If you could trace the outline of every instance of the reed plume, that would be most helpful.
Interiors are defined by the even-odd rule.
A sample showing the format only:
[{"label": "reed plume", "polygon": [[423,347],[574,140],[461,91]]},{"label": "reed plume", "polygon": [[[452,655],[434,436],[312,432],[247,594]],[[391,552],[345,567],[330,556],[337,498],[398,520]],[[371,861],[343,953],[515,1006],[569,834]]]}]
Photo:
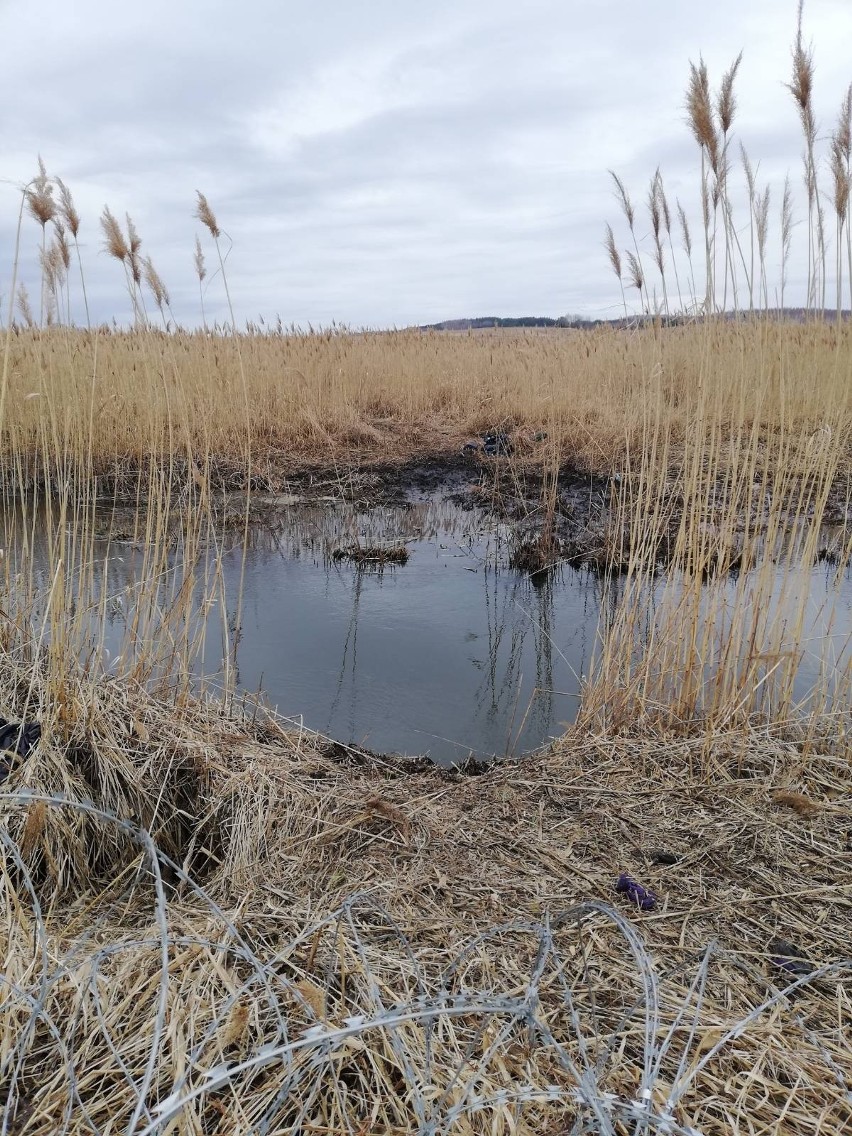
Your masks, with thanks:
[{"label": "reed plume", "polygon": [[199,281],[203,282],[206,277],[207,273],[204,256],[200,240],[196,235],[196,244],[194,258],[194,265]]},{"label": "reed plume", "polygon": [[125,265],[129,257],[129,250],[123,233],[116,219],[107,206],[104,207],[100,220],[105,240],[105,249],[109,255],[120,261]]},{"label": "reed plume", "polygon": [[768,236],[770,197],[770,187],[766,186],[762,194],[757,195],[754,207],[758,253],[760,268],[761,289],[764,307],[768,307],[768,292],[766,270],[766,255]]},{"label": "reed plume", "polygon": [[60,177],[55,178],[59,191],[59,212],[65,227],[71,235],[74,245],[80,276],[81,287],[86,317],[87,326],[90,326],[90,315],[84,274],[78,239],[81,221],[70,191]]},{"label": "reed plume", "polygon": [[[744,279],[748,290],[748,310],[769,309],[768,250],[770,238],[770,208],[775,196],[768,186],[758,187],[759,162],[754,164],[744,144],[738,142],[739,159],[735,164],[744,174],[748,208],[748,243],[742,238],[746,227],[735,223],[736,196],[732,145],[738,112],[737,83],[744,59],[741,51],[724,71],[717,91],[712,85],[704,58],[690,65],[685,94],[686,120],[701,155],[700,199],[704,238],[705,275],[703,304],[698,302],[690,232],[685,210],[676,202],[684,251],[688,259],[693,307],[708,316],[733,309],[734,315],[745,309]],[[784,85],[793,97],[804,138],[804,183],[807,199],[807,293],[802,302],[809,313],[826,310],[826,285],[830,275],[830,210],[834,211],[837,320],[841,320],[847,295],[852,302],[852,84],[845,92],[836,124],[829,141],[827,169],[831,184],[821,185],[824,175],[819,156],[820,135],[814,111],[815,69],[813,52],[803,37],[804,0],[799,0],[792,56],[792,71]],[[672,273],[681,296],[678,265],[681,249],[675,250],[671,230],[671,217],[661,172],[658,167],[647,194],[650,247],[640,252],[636,230],[637,213],[622,179],[611,171],[616,197],[633,236],[633,255],[639,273],[625,271],[625,287],[639,279],[650,311],[649,274],[642,259],[649,254],[662,278],[663,304],[669,310],[668,288]],[[780,202],[781,238],[780,295],[773,289],[776,304],[784,309],[793,249],[793,195],[787,180]],[[725,255],[722,287],[717,281]],[[668,239],[671,270],[664,254]],[[720,243],[724,231],[724,255]]]},{"label": "reed plume", "polygon": [[836,280],[837,322],[841,320],[843,285],[842,277],[843,255],[843,234],[846,221],[850,194],[849,175],[844,158],[843,153],[836,135],[832,138],[831,153],[831,169],[833,184],[833,201],[836,217]]},{"label": "reed plume", "polygon": [[53,198],[53,186],[47,174],[43,160],[40,155],[38,158],[39,172],[25,191],[27,208],[34,220],[44,229],[56,216],[57,208],[56,203]]},{"label": "reed plume", "polygon": [[630,284],[637,289],[641,296],[645,287],[645,283],[641,264],[633,252],[628,250],[626,253],[629,271]]},{"label": "reed plume", "polygon": [[[42,227],[42,242],[40,260],[43,268],[47,258],[46,227],[56,216],[57,208],[53,195],[53,185],[47,173],[43,159],[39,154],[38,159],[39,171],[25,190],[25,198],[28,211],[35,221]],[[40,322],[44,321],[47,281],[43,274],[41,286],[41,303]]]},{"label": "reed plume", "polygon": [[852,171],[852,84],[849,85],[843,101],[834,138],[841,154],[848,173]]},{"label": "reed plume", "polygon": [[620,254],[615,243],[613,231],[610,224],[606,223],[606,235],[605,246],[607,250],[610,263],[617,278],[622,281],[622,267]]},{"label": "reed plume", "polygon": [[69,189],[58,176],[55,180],[59,190],[59,200],[58,207],[62,220],[74,239],[78,237],[81,221]]},{"label": "reed plume", "polygon": [[793,61],[791,81],[786,84],[796,104],[805,141],[804,164],[804,180],[808,204],[808,278],[807,307],[816,308],[821,277],[824,309],[824,233],[822,209],[819,200],[818,180],[815,153],[817,126],[813,106],[813,91],[815,68],[812,49],[804,47],[803,20],[804,0],[799,0],[796,37],[792,54]]},{"label": "reed plume", "polygon": [[605,246],[610,264],[619,282],[622,296],[625,318],[627,318],[627,309],[624,289],[621,257],[615,241],[614,234],[611,225],[607,222],[606,231]]},{"label": "reed plume", "polygon": [[132,285],[131,294],[137,319],[141,319],[144,324],[148,322],[142,289],[143,267],[140,251],[142,242],[131,216],[127,213],[125,217],[126,221],[128,256],[127,264],[130,278]]},{"label": "reed plume", "polygon": [[687,90],[687,114],[690,127],[701,153],[701,191],[702,213],[705,236],[705,314],[711,314],[715,307],[714,298],[715,294],[710,200],[711,194],[709,183],[711,172],[718,183],[720,155],[719,142],[714,119],[708,72],[705,62],[701,58],[697,66],[690,62],[690,75]]},{"label": "reed plume", "polygon": [[668,240],[679,305],[683,306],[679,276],[672,234],[672,218],[661,171],[658,166],[656,174],[658,201],[662,216],[663,226]]},{"label": "reed plume", "polygon": [[749,208],[749,225],[750,259],[748,275],[749,299],[749,310],[754,311],[755,248],[756,208],[757,203],[756,174],[744,144],[740,142],[740,156],[746,179]]},{"label": "reed plume", "polygon": [[150,256],[142,260],[142,269],[145,281],[154,298],[164,324],[164,328],[168,331],[168,322],[165,313],[166,309],[170,309],[170,299],[168,291],[162,279],[156,269]]},{"label": "reed plume", "polygon": [[[140,312],[137,296],[136,276],[141,277],[138,253],[141,242],[128,215],[128,236],[124,234],[117,220],[106,205],[105,205],[100,220],[104,238],[105,251],[115,259],[121,262],[125,272],[125,280],[133,311],[135,324],[139,322]],[[131,247],[131,241],[136,247]]]},{"label": "reed plume", "polygon": [[60,221],[56,221],[54,227],[54,241],[58,256],[66,273],[70,268],[71,256],[64,225]]},{"label": "reed plume", "polygon": [[682,242],[684,250],[690,260],[692,255],[692,243],[690,230],[687,216],[681,203],[678,199],[676,204],[681,230]]},{"label": "reed plume", "polygon": [[[622,179],[612,170],[608,171],[615,185],[615,193],[627,221],[633,242],[634,252],[630,254],[636,262],[637,268],[637,273],[630,272],[635,286],[636,278],[642,282],[639,287],[641,303],[643,295],[643,290],[645,286],[640,254],[635,229],[635,210],[627,190]],[[644,309],[650,311],[646,293]]]},{"label": "reed plume", "polygon": [[686,254],[690,273],[691,295],[691,302],[694,309],[697,305],[697,294],[695,282],[694,265],[692,254],[693,245],[687,216],[681,202],[677,198],[676,205],[681,233],[682,246]]},{"label": "reed plume", "polygon": [[128,264],[132,279],[137,286],[142,283],[142,265],[139,253],[142,243],[135,226],[129,214],[126,214],[127,241],[128,253]]},{"label": "reed plume", "polygon": [[67,259],[70,259],[67,248],[67,244],[63,242],[64,234],[61,225],[57,225],[57,232],[47,250],[40,250],[39,257],[45,289],[45,319],[48,326],[58,321],[61,308],[61,293],[67,279]]},{"label": "reed plume", "polygon": [[635,221],[635,212],[631,200],[622,180],[613,170],[609,171],[615,185],[615,193],[620,203],[630,228],[633,228]]},{"label": "reed plume", "polygon": [[728,180],[730,172],[729,137],[736,111],[735,82],[742,60],[742,51],[723,75],[716,104],[721,140],[721,148],[716,176],[716,184],[721,205],[725,243],[724,277],[722,307],[723,312],[727,307],[727,290],[730,277],[734,307],[738,309],[738,295],[733,245],[738,242],[732,216],[732,209],[728,187]]},{"label": "reed plume", "polygon": [[668,317],[669,312],[665,273],[664,251],[662,241],[663,226],[659,187],[660,177],[659,167],[650,183],[647,202],[654,246],[653,259],[661,277],[665,313]]},{"label": "reed plume", "polygon": [[199,237],[196,234],[195,245],[194,264],[195,270],[199,283],[199,290],[202,320],[203,325],[206,330],[207,325],[204,308],[204,297],[203,282],[207,274],[204,255]]},{"label": "reed plume", "polygon": [[701,58],[698,65],[690,63],[690,77],[687,92],[687,106],[688,120],[694,137],[702,151],[706,154],[711,171],[715,174],[718,170],[719,156],[719,142],[714,121],[712,100],[708,73],[705,61]]},{"label": "reed plume", "polygon": [[36,324],[31,307],[28,293],[25,284],[21,283],[18,288],[17,292],[16,301],[18,310],[26,326],[31,329],[35,328]]},{"label": "reed plume", "polygon": [[852,235],[849,231],[850,219],[850,190],[852,186],[852,85],[849,86],[842,104],[837,126],[831,138],[830,162],[833,185],[833,202],[836,218],[836,276],[837,322],[839,326],[842,317],[843,273],[843,235],[846,230],[849,271],[850,298],[852,298]]},{"label": "reed plume", "polygon": [[723,139],[727,137],[731,130],[736,110],[736,100],[734,90],[734,83],[741,64],[743,55],[741,51],[728,70],[724,73],[717,101],[717,111]]},{"label": "reed plume", "polygon": [[66,317],[68,325],[71,326],[70,293],[70,289],[68,285],[68,275],[70,271],[71,254],[65,227],[62,221],[58,217],[54,222],[54,239],[53,246],[55,256],[61,264],[61,271],[62,283],[65,288],[66,296]]},{"label": "reed plume", "polygon": [[204,194],[197,190],[197,204],[195,216],[202,222],[209,231],[214,240],[218,240],[221,235],[221,231],[215,216]]}]

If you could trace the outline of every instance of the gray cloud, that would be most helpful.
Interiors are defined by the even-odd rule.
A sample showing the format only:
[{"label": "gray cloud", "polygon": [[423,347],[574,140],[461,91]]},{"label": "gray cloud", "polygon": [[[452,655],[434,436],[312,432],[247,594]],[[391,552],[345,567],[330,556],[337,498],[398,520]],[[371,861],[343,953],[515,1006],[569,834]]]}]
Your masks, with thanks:
[{"label": "gray cloud", "polygon": [[[130,318],[120,268],[101,253],[97,217],[106,202],[119,217],[129,210],[170,290],[179,320],[198,322],[197,282],[192,273],[194,190],[205,190],[233,244],[227,271],[240,317],[281,315],[284,321],[386,326],[475,314],[614,314],[621,297],[600,245],[605,220],[612,220],[622,244],[628,238],[611,194],[607,168],[619,169],[639,206],[657,164],[698,227],[697,156],[684,121],[683,94],[689,60],[703,53],[715,78],[743,47],[738,126],[777,203],[788,167],[798,188],[800,141],[791,100],[785,89],[796,3],[727,1],[688,16],[675,0],[602,0],[594,6],[574,0],[495,0],[371,1],[370,6],[327,0],[312,7],[250,0],[234,6],[152,0],[141,9],[91,0],[67,4],[13,0],[0,9],[0,32],[5,46],[0,95],[9,112],[0,142],[0,292],[7,293],[16,210],[14,185],[33,175],[37,152],[70,184],[85,222],[81,234],[90,290],[98,317]],[[806,24],[817,53],[818,112],[826,132],[852,74],[844,46],[852,41],[852,10],[846,0],[808,0]],[[24,230],[22,274],[33,284],[39,231],[31,221]],[[207,312],[225,315],[219,280],[209,281]],[[797,248],[792,283],[802,280],[802,250]],[[745,229],[747,215],[740,196],[736,217]]]}]

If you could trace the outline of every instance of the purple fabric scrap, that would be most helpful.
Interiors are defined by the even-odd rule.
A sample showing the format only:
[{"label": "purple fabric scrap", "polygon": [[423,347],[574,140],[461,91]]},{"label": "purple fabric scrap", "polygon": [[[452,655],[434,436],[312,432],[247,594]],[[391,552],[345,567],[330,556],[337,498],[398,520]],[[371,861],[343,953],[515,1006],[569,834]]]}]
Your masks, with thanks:
[{"label": "purple fabric scrap", "polygon": [[616,882],[616,891],[624,894],[643,911],[653,910],[657,903],[656,895],[623,871]]}]

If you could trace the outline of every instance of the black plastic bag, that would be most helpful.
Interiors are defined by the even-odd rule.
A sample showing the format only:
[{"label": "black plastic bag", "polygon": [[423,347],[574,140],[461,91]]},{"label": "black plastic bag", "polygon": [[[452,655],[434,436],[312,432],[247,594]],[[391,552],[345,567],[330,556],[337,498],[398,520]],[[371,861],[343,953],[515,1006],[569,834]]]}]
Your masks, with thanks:
[{"label": "black plastic bag", "polygon": [[18,759],[26,759],[41,737],[41,725],[37,723],[16,723],[0,718],[0,782],[4,780],[11,772]]}]

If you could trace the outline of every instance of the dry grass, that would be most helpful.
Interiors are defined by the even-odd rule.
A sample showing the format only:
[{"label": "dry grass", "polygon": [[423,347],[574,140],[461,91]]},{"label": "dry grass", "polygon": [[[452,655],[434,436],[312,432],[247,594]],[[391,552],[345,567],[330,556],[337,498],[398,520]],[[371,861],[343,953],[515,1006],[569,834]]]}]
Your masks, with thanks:
[{"label": "dry grass", "polygon": [[[194,705],[181,713],[119,683],[100,688],[90,720],[66,745],[48,741],[4,785],[3,893],[3,1111],[12,1132],[425,1132],[500,1133],[664,1131],[840,1132],[852,1122],[849,1037],[852,918],[844,865],[851,805],[846,754],[832,750],[830,722],[819,746],[768,729],[689,738],[568,735],[548,754],[468,779],[361,756],[271,721],[252,727]],[[618,872],[627,871],[659,894],[658,909],[641,914],[613,892]],[[775,938],[792,944],[810,960],[812,974],[787,974],[775,960]],[[808,812],[783,806],[783,794],[812,802]],[[160,856],[139,823],[157,834]]]},{"label": "dry grass", "polygon": [[[779,407],[785,408],[772,426],[742,413],[738,425],[726,421],[725,396],[710,376],[716,374],[715,359],[688,399],[689,417],[685,436],[670,422],[663,390],[649,409],[638,459],[627,457],[610,523],[611,563],[624,566],[628,575],[619,602],[601,643],[593,682],[586,692],[582,712],[587,721],[610,727],[659,719],[670,727],[689,728],[705,722],[712,730],[760,714],[777,721],[847,706],[850,677],[847,643],[807,641],[806,629],[814,611],[809,582],[811,567],[824,555],[826,524],[835,515],[840,519],[834,578],[839,581],[852,553],[848,528],[850,431],[848,395],[837,389],[834,403],[824,402],[821,415],[809,420],[787,411],[783,354],[779,374]],[[796,679],[802,659],[811,651],[821,662],[821,675],[804,697],[796,692]],[[656,586],[653,577],[660,564],[669,571],[665,583]]]}]

